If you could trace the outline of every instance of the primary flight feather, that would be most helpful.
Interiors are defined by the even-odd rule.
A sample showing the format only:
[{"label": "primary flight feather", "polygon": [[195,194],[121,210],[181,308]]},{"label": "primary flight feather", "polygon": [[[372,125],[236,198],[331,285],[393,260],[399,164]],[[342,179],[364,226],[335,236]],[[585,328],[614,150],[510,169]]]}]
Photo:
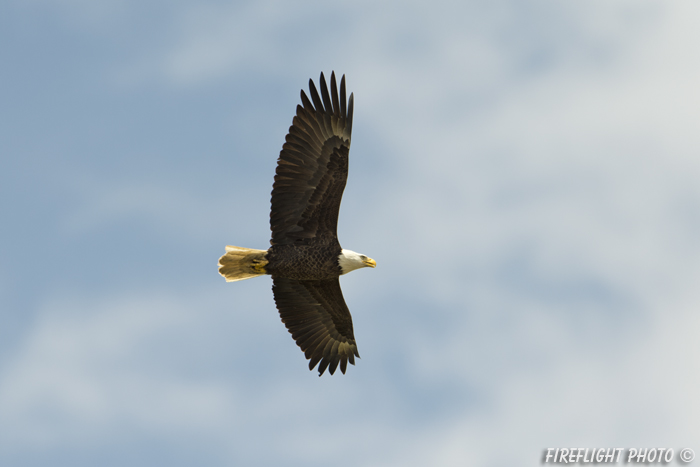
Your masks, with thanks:
[{"label": "primary flight feather", "polygon": [[227,246],[225,255],[219,259],[219,273],[228,281],[237,281],[265,274],[272,275],[274,298],[282,321],[309,361],[310,371],[318,364],[319,377],[327,368],[332,375],[339,365],[344,374],[348,363],[354,364],[354,358],[359,356],[354,336],[351,316],[343,297],[338,277],[355,269],[376,266],[376,261],[353,251],[342,249],[337,237],[338,213],[347,178],[353,114],[353,94],[346,98],[345,76],[341,78],[339,96],[335,73],[331,74],[329,90],[322,72],[319,81],[320,95],[313,81],[309,80],[310,99],[301,90],[301,101],[279,156],[271,198],[270,224],[272,233],[269,250],[260,250]]}]

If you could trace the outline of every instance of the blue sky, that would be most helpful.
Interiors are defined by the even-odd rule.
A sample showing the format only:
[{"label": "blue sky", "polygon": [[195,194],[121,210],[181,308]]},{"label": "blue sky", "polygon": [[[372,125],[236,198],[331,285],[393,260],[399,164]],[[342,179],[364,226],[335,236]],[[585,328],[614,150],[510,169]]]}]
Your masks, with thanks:
[{"label": "blue sky", "polygon": [[[546,447],[699,447],[700,283],[700,36],[696,1],[295,2],[8,0],[0,8],[0,464],[18,466],[286,465],[291,466],[537,466]],[[338,229],[342,245],[375,258],[379,267],[343,276],[341,283],[353,317],[361,359],[344,374],[317,378],[278,318],[267,277],[227,285],[215,270],[226,244],[266,249],[269,239],[269,198],[276,160],[303,87],[332,70],[345,75],[356,100],[350,172]]]}]

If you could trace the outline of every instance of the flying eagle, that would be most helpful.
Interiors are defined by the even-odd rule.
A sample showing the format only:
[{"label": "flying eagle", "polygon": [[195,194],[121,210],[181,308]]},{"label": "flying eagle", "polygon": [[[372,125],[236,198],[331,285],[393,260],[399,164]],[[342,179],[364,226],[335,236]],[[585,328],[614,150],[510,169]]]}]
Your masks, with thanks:
[{"label": "flying eagle", "polygon": [[226,254],[219,259],[219,272],[228,282],[241,280],[265,274],[272,275],[274,298],[282,321],[309,361],[310,371],[318,364],[319,377],[328,368],[331,375],[339,365],[344,374],[349,362],[354,365],[354,358],[359,356],[354,336],[351,316],[343,297],[338,276],[363,267],[376,267],[376,262],[369,257],[341,247],[337,237],[337,222],[342,195],[346,184],[353,112],[353,93],[346,102],[345,76],[341,78],[339,98],[335,75],[331,75],[329,92],[323,73],[320,74],[320,94],[309,79],[310,100],[301,90],[301,100],[279,156],[271,196],[271,246],[267,251],[230,246],[226,246]]}]

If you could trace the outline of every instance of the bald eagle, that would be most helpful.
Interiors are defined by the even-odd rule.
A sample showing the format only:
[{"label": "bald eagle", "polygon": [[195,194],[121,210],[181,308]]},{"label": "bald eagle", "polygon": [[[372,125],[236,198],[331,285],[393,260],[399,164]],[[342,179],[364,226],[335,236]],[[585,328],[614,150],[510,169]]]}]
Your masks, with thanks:
[{"label": "bald eagle", "polygon": [[327,368],[332,375],[338,366],[344,374],[349,362],[354,365],[354,358],[359,356],[354,336],[351,316],[343,297],[338,277],[361,267],[376,267],[376,262],[367,256],[341,248],[337,235],[338,213],[348,174],[348,159],[351,137],[353,110],[353,93],[346,102],[345,75],[341,80],[339,97],[335,74],[331,75],[329,92],[323,73],[320,74],[320,94],[309,79],[310,98],[301,90],[301,100],[279,156],[271,197],[270,223],[272,234],[268,251],[229,246],[219,261],[219,272],[228,283],[267,274],[272,276],[274,298],[282,321],[309,361],[310,371],[318,364],[319,377]]}]

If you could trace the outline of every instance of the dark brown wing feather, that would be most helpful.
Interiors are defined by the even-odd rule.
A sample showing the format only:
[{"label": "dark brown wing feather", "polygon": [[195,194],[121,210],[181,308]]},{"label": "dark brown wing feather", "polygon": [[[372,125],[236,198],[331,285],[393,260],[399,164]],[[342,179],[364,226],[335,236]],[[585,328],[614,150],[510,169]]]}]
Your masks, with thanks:
[{"label": "dark brown wing feather", "polygon": [[341,80],[339,97],[334,73],[332,73],[330,94],[323,73],[319,82],[321,92],[320,96],[312,80],[309,81],[311,102],[302,89],[301,96],[303,106],[299,105],[279,158],[272,192],[270,221],[272,233],[271,244],[307,244],[317,237],[337,237],[337,221],[340,204],[347,177],[353,113],[353,94],[346,105],[345,76]]},{"label": "dark brown wing feather", "polygon": [[309,361],[309,369],[313,370],[317,363],[320,377],[328,367],[330,374],[334,374],[339,363],[341,372],[345,373],[348,361],[354,365],[354,357],[359,355],[354,337],[351,315],[344,300],[338,279],[319,281],[303,281],[273,277],[273,291],[276,304],[283,322]]}]

